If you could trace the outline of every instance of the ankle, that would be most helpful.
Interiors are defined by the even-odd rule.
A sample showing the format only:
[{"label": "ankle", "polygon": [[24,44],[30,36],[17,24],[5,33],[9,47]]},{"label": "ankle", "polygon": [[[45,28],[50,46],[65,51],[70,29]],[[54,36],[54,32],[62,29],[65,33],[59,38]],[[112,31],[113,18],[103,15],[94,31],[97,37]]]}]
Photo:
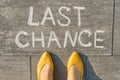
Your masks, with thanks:
[{"label": "ankle", "polygon": [[68,79],[66,80],[80,80],[80,72],[79,68],[75,65],[72,65],[68,74]]}]

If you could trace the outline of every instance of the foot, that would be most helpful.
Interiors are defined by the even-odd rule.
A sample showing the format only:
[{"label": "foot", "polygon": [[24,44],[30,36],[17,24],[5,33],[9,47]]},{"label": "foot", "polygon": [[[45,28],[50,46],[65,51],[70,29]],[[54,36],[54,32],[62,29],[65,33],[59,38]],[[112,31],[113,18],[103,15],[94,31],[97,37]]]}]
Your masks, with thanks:
[{"label": "foot", "polygon": [[40,77],[41,75],[40,80],[53,80],[52,77],[53,79],[52,75],[52,71],[51,67],[47,64],[46,65],[45,64],[41,70],[41,72]]},{"label": "foot", "polygon": [[80,80],[80,72],[79,68],[75,65],[72,65],[68,74],[68,79],[66,80]]}]

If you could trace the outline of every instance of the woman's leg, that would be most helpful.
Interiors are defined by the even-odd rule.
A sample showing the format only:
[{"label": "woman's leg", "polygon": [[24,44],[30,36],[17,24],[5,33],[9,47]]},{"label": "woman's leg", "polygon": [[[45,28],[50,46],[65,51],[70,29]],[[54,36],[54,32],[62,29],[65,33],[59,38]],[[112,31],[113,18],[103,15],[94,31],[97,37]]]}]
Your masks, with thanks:
[{"label": "woman's leg", "polygon": [[52,75],[52,71],[51,67],[47,64],[46,65],[45,64],[41,70],[40,79],[41,80],[53,80],[52,77],[53,79]]},{"label": "woman's leg", "polygon": [[68,79],[66,80],[80,80],[80,72],[79,68],[75,65],[72,65],[68,74]]}]

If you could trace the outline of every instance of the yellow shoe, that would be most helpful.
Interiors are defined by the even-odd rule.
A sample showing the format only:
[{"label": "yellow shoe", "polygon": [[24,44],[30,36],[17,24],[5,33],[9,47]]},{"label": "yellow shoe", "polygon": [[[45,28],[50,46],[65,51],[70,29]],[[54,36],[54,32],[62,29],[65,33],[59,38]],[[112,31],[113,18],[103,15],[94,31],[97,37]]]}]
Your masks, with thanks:
[{"label": "yellow shoe", "polygon": [[50,66],[52,70],[52,76],[53,78],[54,70],[54,65],[51,57],[49,53],[48,52],[44,52],[41,57],[39,61],[38,60],[37,69],[37,79],[40,80],[40,76],[42,67],[46,64],[50,65]]},{"label": "yellow shoe", "polygon": [[80,80],[83,80],[84,70],[84,66],[81,58],[77,52],[75,50],[71,55],[68,60],[67,67],[67,72],[68,74],[72,65],[75,65],[79,68],[80,72]]}]

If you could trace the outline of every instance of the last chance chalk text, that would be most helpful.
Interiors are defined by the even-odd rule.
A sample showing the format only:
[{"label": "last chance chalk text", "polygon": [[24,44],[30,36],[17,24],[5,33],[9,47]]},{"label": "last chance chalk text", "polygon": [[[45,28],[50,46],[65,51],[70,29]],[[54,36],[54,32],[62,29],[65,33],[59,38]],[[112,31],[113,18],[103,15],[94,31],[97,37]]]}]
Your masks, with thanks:
[{"label": "last chance chalk text", "polygon": [[[55,31],[49,31],[49,35],[46,36],[45,33],[42,31],[41,31],[38,33],[42,36],[36,37],[36,34],[37,36],[36,32],[33,32],[29,33],[25,31],[19,31],[15,38],[15,42],[18,47],[20,48],[24,48],[32,46],[34,49],[36,46],[36,42],[40,42],[42,44],[40,44],[42,48],[48,47],[48,48],[52,46],[52,43],[56,43],[57,47],[60,48],[67,48],[67,45],[69,41],[72,47],[75,47],[77,43],[78,45],[79,43],[80,47],[90,47],[94,46],[94,48],[106,49],[105,48],[105,46],[96,44],[99,43],[103,43],[104,41],[105,40],[98,36],[99,35],[104,35],[105,31],[103,30],[97,30],[93,32],[92,32],[88,29],[84,29],[81,31],[77,31],[73,33],[72,34],[74,34],[74,38],[72,35],[71,37],[71,33],[69,30],[67,30],[59,34],[64,34],[63,38],[62,36],[61,38],[62,38],[64,42],[62,44],[59,40],[58,35],[56,35]],[[81,11],[86,9],[84,8],[86,7],[74,6],[72,8],[64,6],[61,6],[58,10],[59,15],[61,15],[61,17],[65,18],[67,23],[62,23],[61,20],[59,20],[55,21],[52,11],[50,7],[46,7],[45,12],[44,10],[44,15],[41,21],[34,22],[33,17],[34,11],[34,7],[31,6],[29,10],[29,14],[27,15],[29,15],[27,23],[30,27],[37,27],[41,25],[44,26],[46,22],[47,21],[51,21],[51,24],[53,24],[53,26],[56,26],[56,22],[62,27],[69,27],[70,22],[71,24],[71,19],[67,16],[64,14],[63,15],[63,10],[70,13],[71,9],[75,9],[77,13],[77,19],[78,24],[76,26],[80,28],[81,24]],[[87,34],[86,38],[87,36],[89,40],[91,36],[94,36],[94,41],[87,40],[89,41],[84,43],[82,40],[82,36],[85,34]],[[32,38],[31,39],[30,42],[28,39],[24,44],[20,41],[23,39],[20,38],[21,36],[28,37],[28,36]],[[44,37],[48,37],[47,38],[48,40],[44,40],[47,39]],[[45,42],[46,41],[48,42]],[[93,42],[95,43],[92,43]]]}]

